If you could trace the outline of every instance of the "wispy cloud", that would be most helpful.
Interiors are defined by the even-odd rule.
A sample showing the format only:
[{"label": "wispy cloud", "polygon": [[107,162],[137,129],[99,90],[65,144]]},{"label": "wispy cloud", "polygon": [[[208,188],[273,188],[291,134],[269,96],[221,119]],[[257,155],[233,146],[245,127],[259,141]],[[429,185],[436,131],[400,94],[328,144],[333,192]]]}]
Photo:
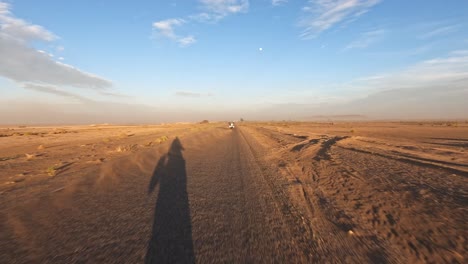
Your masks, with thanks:
[{"label": "wispy cloud", "polygon": [[21,84],[24,89],[32,90],[55,95],[69,98],[74,99],[81,102],[88,103],[94,102],[94,101],[85,97],[66,91],[61,90],[56,87],[52,86],[44,85],[30,83]]},{"label": "wispy cloud", "polygon": [[460,29],[461,25],[457,24],[458,25],[452,25],[444,26],[433,29],[430,31],[419,36],[421,37],[419,38],[426,39],[434,37],[441,36],[456,32],[457,31]]},{"label": "wispy cloud", "polygon": [[381,29],[377,30],[375,30],[366,32],[361,34],[358,38],[350,43],[344,48],[345,50],[354,49],[359,49],[366,48],[371,45],[381,40],[385,34],[385,30]]},{"label": "wispy cloud", "polygon": [[156,22],[153,23],[153,28],[157,30],[162,35],[169,38],[176,38],[177,36],[174,32],[174,28],[183,24],[187,22],[186,21],[182,19],[172,18],[174,19],[169,19]]},{"label": "wispy cloud", "polygon": [[456,56],[468,56],[468,50],[455,50],[457,51],[453,51],[449,54],[451,55]]},{"label": "wispy cloud", "polygon": [[355,109],[354,112],[368,113],[370,115],[391,118],[466,118],[468,109],[466,102],[468,94],[468,53],[464,51],[454,51],[445,56],[423,61],[398,72],[389,73],[379,76],[359,79],[350,85],[354,89],[354,93],[361,93],[360,99],[350,102],[341,110]]},{"label": "wispy cloud", "polygon": [[194,44],[196,41],[195,37],[191,35],[181,38],[180,38],[176,41],[183,47],[184,47]]},{"label": "wispy cloud", "polygon": [[56,61],[52,55],[46,52],[38,50],[32,47],[32,41],[40,41],[50,43],[58,38],[55,34],[40,26],[29,23],[21,19],[15,17],[11,11],[11,5],[0,1],[0,76],[2,76],[20,83],[39,83],[44,85],[61,86],[70,86],[86,88],[103,89],[107,88],[111,86],[111,82],[103,78],[90,73],[85,72],[72,66]]},{"label": "wispy cloud", "polygon": [[188,16],[189,19],[197,22],[206,23],[216,23],[229,15],[233,15],[239,13],[246,13],[249,8],[249,0],[199,0],[200,8],[204,11]]},{"label": "wispy cloud", "polygon": [[36,82],[55,85],[81,87],[84,88],[104,89],[111,86],[111,82],[103,78],[80,70],[72,66],[56,61],[46,53],[42,53],[4,34],[0,33],[0,64],[0,75],[20,83],[27,82]]},{"label": "wispy cloud", "polygon": [[214,95],[210,93],[203,93],[187,91],[178,91],[174,94],[177,96],[184,97],[198,98],[199,97],[209,97]]},{"label": "wispy cloud", "polygon": [[218,22],[227,16],[239,13],[244,13],[248,11],[249,7],[249,0],[198,0],[202,12],[190,15],[185,18],[175,18],[158,21],[153,23],[153,28],[158,35],[168,38],[178,43],[182,47],[190,46],[196,42],[196,37],[192,35],[181,36],[175,33],[175,28],[191,22],[208,23],[216,23]]},{"label": "wispy cloud", "polygon": [[[294,97],[288,99],[291,103],[280,105],[272,105],[268,111],[262,112],[266,116],[279,119],[292,116],[299,117],[306,113],[312,112],[318,115],[339,115],[360,114],[373,118],[432,119],[467,118],[468,108],[466,101],[468,94],[468,50],[457,50],[440,57],[422,61],[399,71],[391,72],[359,78],[346,83],[329,84],[316,91],[309,89],[294,95]],[[285,96],[281,96],[278,102],[284,102]]]},{"label": "wispy cloud", "polygon": [[[404,90],[413,91],[418,91],[421,98],[425,97],[424,90],[439,94],[458,93],[463,90],[468,94],[468,50],[455,50],[444,56],[418,62],[403,69],[391,72],[384,72],[368,76],[364,76],[344,83],[330,83],[320,87],[317,91],[311,90],[307,90],[293,95],[289,100],[291,102],[295,101],[300,102],[310,101],[312,92],[314,95],[313,102],[317,101],[316,96],[324,100],[317,100],[321,103],[339,104],[351,101],[387,91],[391,91],[394,96],[409,94]],[[323,94],[316,94],[319,90]],[[417,99],[423,101],[425,99]]]},{"label": "wispy cloud", "polygon": [[116,92],[100,91],[99,94],[106,96],[120,98],[131,98],[132,96],[127,95]]},{"label": "wispy cloud", "polygon": [[278,6],[284,4],[288,2],[288,0],[272,0],[272,5],[274,6]]},{"label": "wispy cloud", "polygon": [[201,4],[203,9],[210,13],[224,17],[225,16],[232,14],[238,13],[245,12],[248,10],[249,6],[249,1],[247,0],[198,0]]},{"label": "wispy cloud", "polygon": [[179,43],[180,46],[185,47],[190,45],[196,42],[196,38],[190,35],[186,36],[181,36],[175,33],[175,28],[187,23],[187,21],[183,19],[177,18],[171,18],[173,19],[169,19],[158,21],[153,23],[153,28],[158,36],[160,36],[168,38],[178,43]]},{"label": "wispy cloud", "polygon": [[450,53],[446,56],[423,61],[399,72],[389,73],[378,75],[378,78],[361,78],[355,81],[351,86],[354,87],[361,87],[358,89],[381,90],[400,88],[415,88],[436,87],[434,86],[443,87],[450,89],[465,84],[468,79],[468,51],[464,50],[458,50]]},{"label": "wispy cloud", "polygon": [[301,19],[300,24],[304,29],[301,35],[302,38],[314,38],[324,31],[338,24],[351,21],[368,12],[372,7],[382,1],[380,0],[309,0],[307,5],[301,9],[307,14]]},{"label": "wispy cloud", "polygon": [[[85,104],[96,103],[97,101],[80,95],[72,92],[66,91],[55,86],[39,84],[35,83],[24,83],[20,86],[25,89],[58,96],[72,99]],[[107,97],[126,98],[130,98],[130,96],[114,92],[104,91],[99,91],[99,95],[100,94]]]},{"label": "wispy cloud", "polygon": [[42,26],[31,24],[21,19],[17,18],[13,15],[11,11],[11,7],[8,3],[0,2],[0,29],[2,33],[21,41],[39,40],[48,41],[52,41],[58,38],[56,35],[42,27]]}]

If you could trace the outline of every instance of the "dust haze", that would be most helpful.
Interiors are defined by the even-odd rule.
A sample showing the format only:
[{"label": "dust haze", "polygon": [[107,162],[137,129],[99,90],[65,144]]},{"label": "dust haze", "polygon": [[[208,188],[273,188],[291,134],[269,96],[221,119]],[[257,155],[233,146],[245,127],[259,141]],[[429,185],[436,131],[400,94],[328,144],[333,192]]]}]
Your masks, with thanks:
[{"label": "dust haze", "polygon": [[59,92],[61,96],[70,97],[78,100],[73,103],[54,103],[14,100],[4,101],[0,104],[0,124],[83,124],[104,123],[127,124],[171,122],[196,122],[204,119],[215,120],[237,120],[241,118],[252,120],[295,120],[302,121],[327,120],[445,120],[468,119],[468,105],[465,100],[468,96],[468,87],[462,82],[458,86],[450,88],[434,87],[389,90],[375,93],[365,97],[341,103],[314,103],[313,99],[309,104],[288,103],[276,104],[261,104],[249,106],[237,107],[238,102],[233,101],[231,105],[220,106],[216,111],[188,107],[155,106],[127,103],[103,101],[96,101],[73,94],[63,94],[64,91],[47,90],[47,92]]}]

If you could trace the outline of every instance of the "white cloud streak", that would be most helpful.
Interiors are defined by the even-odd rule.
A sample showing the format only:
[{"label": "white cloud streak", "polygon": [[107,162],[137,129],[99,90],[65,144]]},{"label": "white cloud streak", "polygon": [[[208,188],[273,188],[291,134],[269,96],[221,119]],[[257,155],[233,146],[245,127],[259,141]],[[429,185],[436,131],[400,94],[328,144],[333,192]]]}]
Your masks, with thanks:
[{"label": "white cloud streak", "polygon": [[361,49],[366,48],[371,45],[381,40],[385,34],[385,30],[379,29],[380,30],[375,30],[366,32],[361,34],[357,39],[348,44],[345,48],[345,50],[354,49]]},{"label": "white cloud streak", "polygon": [[46,93],[69,98],[85,103],[90,103],[94,102],[94,101],[85,97],[66,91],[61,90],[56,87],[31,83],[26,83],[21,86],[25,89],[37,91],[44,93]]},{"label": "white cloud streak", "polygon": [[223,17],[228,15],[233,14],[244,12],[246,12],[249,8],[249,1],[247,0],[199,0],[199,1],[204,9],[208,12]]},{"label": "white cloud streak", "polygon": [[275,6],[279,6],[288,2],[288,0],[272,0],[272,5]]},{"label": "white cloud streak", "polygon": [[419,88],[423,89],[426,87],[446,87],[446,89],[452,89],[463,85],[467,88],[468,78],[468,53],[465,49],[452,52],[446,56],[429,60],[423,61],[400,72],[384,74],[374,78],[370,77],[366,78],[361,78],[355,81],[351,86],[366,90],[377,90],[400,89]]},{"label": "white cloud streak", "polygon": [[72,66],[56,61],[52,55],[46,52],[34,49],[31,45],[31,41],[36,41],[51,42],[59,38],[53,33],[38,25],[31,24],[21,19],[17,18],[12,14],[10,5],[0,1],[0,76],[2,76],[19,83],[37,83],[42,85],[57,86],[71,86],[84,88],[103,89],[107,88],[111,86],[111,82],[95,75],[80,70]]},{"label": "white cloud streak", "polygon": [[8,3],[0,2],[0,31],[4,34],[8,35],[18,40],[25,41],[35,40],[52,41],[57,39],[58,37],[51,32],[42,27],[38,25],[31,24],[21,19],[14,17],[11,11],[11,7]]},{"label": "white cloud streak", "polygon": [[187,36],[182,38],[180,38],[176,41],[183,47],[189,46],[195,43],[196,41],[195,37],[191,35]]},{"label": "white cloud streak", "polygon": [[[468,50],[458,50],[441,57],[423,61],[399,71],[365,77],[343,84],[332,84],[322,87],[321,91],[334,90],[329,95],[325,94],[314,96],[310,96],[310,90],[297,94],[289,103],[280,105],[272,105],[268,112],[261,113],[267,116],[275,112],[275,119],[294,117],[298,118],[312,112],[316,115],[342,115],[357,114],[379,119],[383,118],[398,119],[447,119],[468,118],[468,105],[465,100],[468,96]],[[314,104],[309,102],[319,102]]]},{"label": "white cloud streak", "polygon": [[0,75],[20,83],[29,82],[34,82],[52,85],[67,86],[71,86],[85,88],[104,89],[111,86],[111,82],[107,80],[92,74],[84,72],[72,66],[54,60],[49,54],[41,52],[23,44],[22,42],[12,38],[0,32],[0,66]]},{"label": "white cloud streak", "polygon": [[203,93],[188,91],[177,91],[175,94],[176,96],[183,97],[197,98],[200,97],[209,97],[214,96],[210,93]]},{"label": "white cloud streak", "polygon": [[178,43],[182,47],[186,47],[195,43],[196,41],[195,37],[191,35],[185,36],[181,36],[175,33],[175,27],[178,27],[186,23],[186,20],[178,18],[171,18],[173,19],[169,19],[156,22],[153,23],[153,28],[159,36],[162,36],[172,40]]},{"label": "white cloud streak", "polygon": [[301,37],[305,39],[317,37],[321,33],[340,23],[351,21],[368,12],[372,7],[382,1],[380,0],[309,0],[307,5],[301,9],[307,14],[301,19],[300,24],[304,29],[301,35]]},{"label": "white cloud streak", "polygon": [[227,16],[232,15],[239,13],[246,13],[248,10],[250,5],[248,0],[198,0],[201,6],[202,12],[189,16],[189,19],[192,20],[203,23],[216,23],[218,22]]},{"label": "white cloud streak", "polygon": [[433,38],[434,37],[446,35],[452,33],[453,33],[459,30],[461,26],[459,25],[451,25],[447,26],[439,27],[430,31],[426,33],[421,35],[420,38],[425,39]]},{"label": "white cloud streak", "polygon": [[424,61],[414,65],[402,71],[356,81],[351,86],[356,88],[355,92],[362,90],[360,99],[351,102],[341,109],[355,109],[354,112],[371,114],[377,116],[391,118],[467,118],[468,108],[466,101],[468,94],[468,53],[464,51],[455,51],[446,56]]},{"label": "white cloud streak", "polygon": [[[380,104],[390,107],[394,112],[381,113],[390,116],[405,116],[404,112],[393,105],[410,109],[414,106],[407,105],[414,101],[428,104],[420,107],[427,109],[442,105],[450,107],[451,101],[442,101],[448,98],[459,101],[468,95],[468,50],[455,50],[444,56],[419,62],[399,71],[389,72],[358,78],[345,83],[333,83],[320,87],[319,91],[332,91],[317,95],[311,99],[309,90],[297,94],[290,98],[290,102],[302,103],[308,101],[329,104],[327,111],[343,110],[334,113],[344,113],[348,110],[345,106],[353,106],[353,109],[367,109],[365,113],[371,115],[373,107],[378,108]],[[460,105],[456,104],[452,108],[453,112],[462,113]],[[441,100],[439,105],[436,98],[446,98]],[[439,108],[440,115],[444,114],[443,109]],[[363,107],[364,102],[372,106]],[[468,109],[468,104],[465,103],[464,109]],[[438,112],[437,108],[430,113]],[[308,103],[309,107],[315,104]]]},{"label": "white cloud streak", "polygon": [[182,47],[186,47],[192,45],[197,41],[194,35],[190,35],[182,36],[175,33],[175,28],[190,22],[211,23],[216,23],[227,16],[239,13],[244,13],[248,11],[249,7],[249,0],[199,0],[200,8],[204,11],[194,14],[188,16],[184,19],[180,18],[173,18],[154,22],[152,26],[158,35],[172,40],[178,43]]},{"label": "white cloud streak", "polygon": [[172,18],[174,19],[169,19],[156,22],[153,23],[153,28],[159,31],[160,34],[166,37],[171,38],[175,38],[177,37],[175,33],[174,32],[174,28],[183,24],[187,22],[186,21],[182,19]]}]

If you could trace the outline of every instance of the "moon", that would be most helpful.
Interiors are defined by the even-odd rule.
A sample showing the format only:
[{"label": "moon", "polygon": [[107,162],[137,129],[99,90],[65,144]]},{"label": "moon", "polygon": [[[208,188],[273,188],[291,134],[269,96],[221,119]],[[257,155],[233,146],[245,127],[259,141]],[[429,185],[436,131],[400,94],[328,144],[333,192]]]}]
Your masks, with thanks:
[{"label": "moon", "polygon": [[260,52],[263,51],[263,48],[260,47],[259,50]]}]

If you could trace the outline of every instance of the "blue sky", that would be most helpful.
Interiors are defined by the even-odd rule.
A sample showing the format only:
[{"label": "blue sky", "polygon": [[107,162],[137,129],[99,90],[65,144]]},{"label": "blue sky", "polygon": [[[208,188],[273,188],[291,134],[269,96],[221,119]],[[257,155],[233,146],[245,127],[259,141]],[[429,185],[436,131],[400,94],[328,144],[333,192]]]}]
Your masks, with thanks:
[{"label": "blue sky", "polygon": [[[152,1],[52,1],[0,0],[0,65],[0,100],[6,114],[0,115],[0,123],[19,122],[78,122],[97,121],[128,122],[185,121],[209,118],[223,120],[241,117],[255,119],[305,119],[317,115],[338,115],[357,114],[375,118],[466,118],[468,91],[468,0],[443,1],[361,0],[312,0],[308,1],[266,0],[252,1],[242,0]],[[97,114],[98,119],[88,118]]]}]

